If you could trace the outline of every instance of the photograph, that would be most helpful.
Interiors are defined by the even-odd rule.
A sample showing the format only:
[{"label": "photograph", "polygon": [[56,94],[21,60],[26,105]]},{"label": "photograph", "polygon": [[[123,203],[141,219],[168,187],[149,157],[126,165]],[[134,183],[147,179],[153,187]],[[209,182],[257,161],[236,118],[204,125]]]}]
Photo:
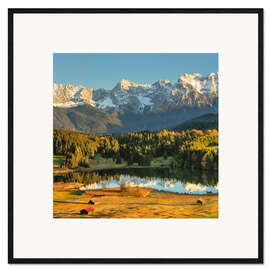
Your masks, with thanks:
[{"label": "photograph", "polygon": [[264,129],[263,114],[264,106],[263,83],[263,8],[194,8],[189,9],[181,8],[54,8],[8,9],[8,242],[8,263],[15,264],[238,264],[262,264],[264,259],[264,233],[263,214],[264,204],[263,169]]},{"label": "photograph", "polygon": [[219,56],[217,52],[209,53],[53,53],[53,84],[51,90],[53,94],[53,150],[53,218],[88,218],[101,219],[114,218],[167,219],[212,218],[216,220],[219,216],[219,185],[218,176],[219,160],[218,156],[219,146],[218,116],[219,84]]}]

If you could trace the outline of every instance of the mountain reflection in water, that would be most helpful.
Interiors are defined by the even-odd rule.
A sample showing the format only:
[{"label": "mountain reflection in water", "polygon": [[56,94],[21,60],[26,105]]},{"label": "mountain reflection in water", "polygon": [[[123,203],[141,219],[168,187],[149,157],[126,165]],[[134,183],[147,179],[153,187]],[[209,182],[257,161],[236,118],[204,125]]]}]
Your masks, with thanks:
[{"label": "mountain reflection in water", "polygon": [[81,190],[94,189],[100,189],[106,187],[108,188],[119,187],[123,181],[129,186],[135,186],[153,188],[160,191],[167,191],[179,193],[201,194],[212,193],[218,193],[218,173],[215,171],[186,170],[162,168],[128,168],[124,169],[110,169],[88,172],[77,172],[59,175],[54,175],[54,182],[77,182],[85,184],[81,188]]}]

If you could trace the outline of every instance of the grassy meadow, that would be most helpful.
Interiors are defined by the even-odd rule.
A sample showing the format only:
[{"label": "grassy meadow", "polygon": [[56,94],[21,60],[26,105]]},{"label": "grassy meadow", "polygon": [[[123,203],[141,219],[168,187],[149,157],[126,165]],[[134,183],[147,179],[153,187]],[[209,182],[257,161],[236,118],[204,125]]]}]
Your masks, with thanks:
[{"label": "grassy meadow", "polygon": [[[196,195],[178,194],[167,192],[160,192],[153,189],[136,187],[105,188],[98,190],[79,191],[80,183],[54,183],[54,195],[53,214],[54,218],[218,218],[218,194]],[[93,213],[86,215],[80,215],[80,210],[89,207],[88,200],[96,200]],[[197,200],[201,200],[204,203],[201,205],[197,203]]]},{"label": "grassy meadow", "polygon": [[[97,136],[92,134],[87,134],[70,131],[54,130],[54,154],[53,165],[54,173],[58,178],[54,183],[53,198],[53,218],[218,218],[218,192],[217,181],[213,181],[209,174],[218,171],[218,130],[192,130],[179,132],[165,130],[154,132],[147,131],[116,135]],[[134,169],[137,173],[129,175],[118,175],[118,183],[112,173],[109,188],[106,184],[106,175],[108,169],[114,170],[125,169]],[[148,169],[160,169],[167,180],[163,181],[161,175],[139,175],[139,169],[146,173]],[[172,170],[191,172],[191,177],[181,179],[180,174],[176,174],[174,183],[172,179]],[[85,215],[80,214],[80,210],[92,207],[94,211]],[[201,179],[195,174],[195,170],[205,172]],[[67,178],[59,178],[60,174],[67,174]],[[95,174],[94,179],[88,177],[91,173]],[[93,205],[88,204],[89,200],[95,201]],[[78,173],[83,173],[79,178]],[[123,181],[124,177],[128,182]],[[86,188],[86,184],[91,186]]]}]

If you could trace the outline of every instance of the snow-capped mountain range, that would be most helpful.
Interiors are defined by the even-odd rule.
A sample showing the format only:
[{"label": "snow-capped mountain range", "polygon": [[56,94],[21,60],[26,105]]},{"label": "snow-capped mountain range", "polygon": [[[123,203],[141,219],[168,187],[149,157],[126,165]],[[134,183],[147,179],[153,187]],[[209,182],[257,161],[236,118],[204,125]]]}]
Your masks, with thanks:
[{"label": "snow-capped mountain range", "polygon": [[53,91],[53,105],[56,107],[69,108],[76,107],[87,104],[102,110],[109,111],[116,109],[120,111],[138,114],[142,114],[146,112],[153,111],[167,104],[178,106],[186,106],[200,108],[207,107],[212,108],[213,112],[218,110],[218,96],[219,82],[218,73],[212,73],[205,77],[198,73],[190,74],[186,73],[180,76],[177,82],[173,83],[168,80],[160,80],[154,83],[137,83],[124,79],[120,80],[112,90],[87,88],[80,86],[74,86],[70,84],[54,84]]},{"label": "snow-capped mountain range", "polygon": [[74,86],[70,84],[54,84],[53,89],[53,105],[56,107],[63,107],[67,108],[74,107],[82,105],[87,104],[93,105],[92,100],[92,98],[93,88],[87,88],[80,86]]}]

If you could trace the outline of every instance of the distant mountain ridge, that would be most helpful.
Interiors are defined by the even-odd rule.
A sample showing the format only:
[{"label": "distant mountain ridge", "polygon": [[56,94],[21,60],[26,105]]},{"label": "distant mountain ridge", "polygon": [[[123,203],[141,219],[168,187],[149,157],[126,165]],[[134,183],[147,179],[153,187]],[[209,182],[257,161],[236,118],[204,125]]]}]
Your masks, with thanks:
[{"label": "distant mountain ridge", "polygon": [[218,114],[216,113],[209,113],[198,117],[194,118],[183,123],[175,127],[171,128],[171,130],[178,131],[184,131],[190,129],[206,130],[209,129],[217,129],[218,131]]},{"label": "distant mountain ridge", "polygon": [[58,84],[54,84],[53,94],[54,116],[54,128],[69,129],[86,132],[104,134],[104,133],[137,131],[145,129],[154,130],[175,126],[183,122],[207,113],[218,112],[218,102],[219,80],[218,73],[212,73],[205,77],[198,73],[190,74],[184,73],[174,84],[168,80],[159,80],[153,83],[137,83],[124,79],[120,80],[112,90],[87,88],[80,86]]},{"label": "distant mountain ridge", "polygon": [[205,77],[198,73],[190,74],[185,73],[178,78],[177,82],[172,83],[168,80],[160,80],[151,84],[135,83],[125,79],[120,80],[113,89],[109,90],[101,89],[86,88],[81,86],[74,86],[70,84],[54,84],[54,100],[53,102],[55,107],[73,107],[85,104],[89,104],[100,109],[108,109],[117,108],[122,111],[126,111],[134,113],[142,113],[146,111],[153,110],[169,102],[176,105],[205,106],[217,106],[215,102],[218,96],[218,73],[212,73]]}]

